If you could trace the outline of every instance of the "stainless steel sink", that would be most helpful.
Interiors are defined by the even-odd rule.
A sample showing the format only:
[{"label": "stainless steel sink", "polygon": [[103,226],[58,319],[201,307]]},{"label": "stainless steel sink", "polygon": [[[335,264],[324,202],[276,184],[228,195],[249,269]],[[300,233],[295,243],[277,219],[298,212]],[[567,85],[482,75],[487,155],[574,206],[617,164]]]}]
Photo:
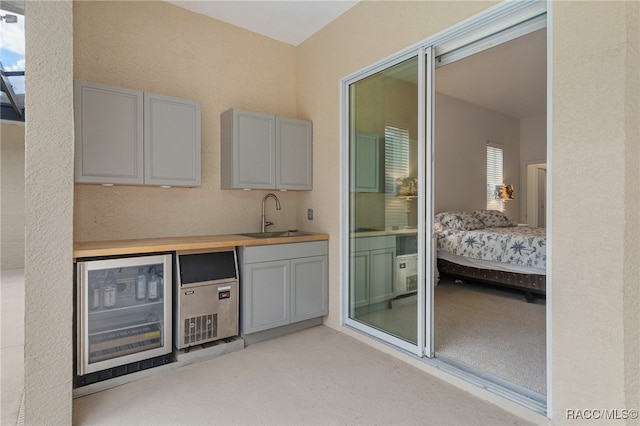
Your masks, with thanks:
[{"label": "stainless steel sink", "polygon": [[249,237],[254,238],[267,238],[288,237],[299,236],[310,235],[309,233],[296,231],[277,231],[273,232],[265,232],[245,233],[238,234],[240,235]]}]

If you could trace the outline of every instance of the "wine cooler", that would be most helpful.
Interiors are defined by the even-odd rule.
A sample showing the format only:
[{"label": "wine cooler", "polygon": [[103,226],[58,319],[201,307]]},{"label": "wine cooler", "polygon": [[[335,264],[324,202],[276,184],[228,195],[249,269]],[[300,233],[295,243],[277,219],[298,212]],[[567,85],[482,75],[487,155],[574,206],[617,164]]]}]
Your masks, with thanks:
[{"label": "wine cooler", "polygon": [[108,378],[127,373],[127,367],[132,371],[153,366],[153,360],[164,360],[163,356],[172,352],[172,254],[157,255],[99,260],[81,261],[77,262],[77,339],[76,372],[77,376]]}]

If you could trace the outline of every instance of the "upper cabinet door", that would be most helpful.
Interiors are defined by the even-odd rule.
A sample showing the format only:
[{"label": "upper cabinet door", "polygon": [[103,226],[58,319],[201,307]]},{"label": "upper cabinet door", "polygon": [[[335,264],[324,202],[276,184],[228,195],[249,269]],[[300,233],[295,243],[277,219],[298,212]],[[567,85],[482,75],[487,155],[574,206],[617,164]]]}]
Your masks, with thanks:
[{"label": "upper cabinet door", "polygon": [[144,180],[143,165],[143,92],[76,80],[74,84],[75,144],[75,182],[86,183],[142,184]]},{"label": "upper cabinet door", "polygon": [[312,190],[312,123],[309,121],[277,116],[276,121],[276,186],[278,189],[297,190]]},{"label": "upper cabinet door", "polygon": [[275,159],[276,153],[275,130],[275,116],[266,114],[236,109],[231,109],[221,114],[221,180],[222,188],[265,189],[274,189],[276,185],[276,178]]},{"label": "upper cabinet door", "polygon": [[307,190],[312,189],[312,122],[237,109],[231,109],[221,115],[221,188],[254,189]]},{"label": "upper cabinet door", "polygon": [[378,135],[373,133],[357,132],[351,146],[351,168],[352,178],[350,179],[352,192],[384,192],[381,169],[381,148]]},{"label": "upper cabinet door", "polygon": [[150,185],[173,186],[199,186],[201,182],[201,115],[199,102],[150,93],[144,93],[144,115],[145,183]]}]

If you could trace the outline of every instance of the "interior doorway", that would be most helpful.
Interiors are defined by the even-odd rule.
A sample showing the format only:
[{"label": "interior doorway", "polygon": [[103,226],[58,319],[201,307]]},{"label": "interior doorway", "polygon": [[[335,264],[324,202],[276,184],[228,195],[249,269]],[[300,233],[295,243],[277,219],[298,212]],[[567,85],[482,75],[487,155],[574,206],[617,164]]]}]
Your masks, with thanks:
[{"label": "interior doorway", "polygon": [[[492,380],[543,403],[546,393],[546,299],[544,295],[525,297],[521,288],[503,280],[504,276],[526,277],[546,275],[544,267],[533,270],[517,268],[501,259],[512,256],[507,244],[504,252],[499,251],[490,241],[518,240],[535,234],[540,244],[545,245],[546,155],[545,120],[546,106],[546,28],[541,28],[480,52],[471,52],[435,69],[435,148],[434,207],[439,236],[437,253],[440,281],[434,292],[434,348],[436,357],[465,371],[488,376]],[[483,152],[489,141],[501,147],[501,168],[503,183],[515,185],[515,200],[493,200],[491,188],[485,187],[487,158]],[[509,219],[513,229],[506,238],[506,228],[495,229],[490,222],[458,227],[439,220],[450,216],[475,218],[476,212],[496,208],[495,203],[503,207],[495,212]],[[491,257],[481,254],[481,246],[500,254]],[[521,161],[529,155],[535,155],[535,161]]]},{"label": "interior doorway", "polygon": [[545,227],[546,221],[546,197],[547,175],[547,163],[533,163],[526,165],[526,178],[525,182],[526,188],[526,212],[525,223],[540,227]]}]

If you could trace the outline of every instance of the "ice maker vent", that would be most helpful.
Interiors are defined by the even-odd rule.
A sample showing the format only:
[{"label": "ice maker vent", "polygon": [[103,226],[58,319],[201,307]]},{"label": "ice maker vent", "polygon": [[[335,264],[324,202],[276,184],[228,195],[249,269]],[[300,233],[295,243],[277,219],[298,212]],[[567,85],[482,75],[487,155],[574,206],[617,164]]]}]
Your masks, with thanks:
[{"label": "ice maker vent", "polygon": [[184,320],[184,340],[183,344],[186,346],[197,344],[203,342],[209,341],[217,337],[217,314],[208,314],[204,315],[191,317]]},{"label": "ice maker vent", "polygon": [[406,277],[406,288],[407,292],[410,292],[417,291],[417,275],[411,275]]}]

